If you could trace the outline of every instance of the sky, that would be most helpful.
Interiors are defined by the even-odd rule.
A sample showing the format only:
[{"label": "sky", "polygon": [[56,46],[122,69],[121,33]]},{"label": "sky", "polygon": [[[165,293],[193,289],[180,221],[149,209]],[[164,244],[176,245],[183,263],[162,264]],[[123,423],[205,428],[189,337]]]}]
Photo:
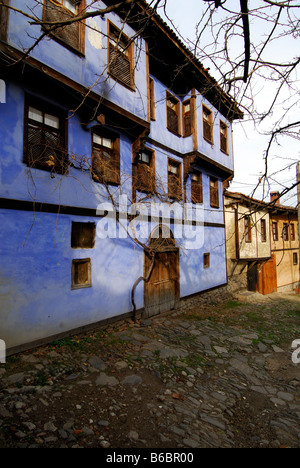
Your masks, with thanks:
[{"label": "sky", "polygon": [[[275,120],[285,111],[285,105],[280,104],[271,118],[264,121],[264,125],[258,130],[253,123],[246,120],[234,123],[233,130],[235,170],[235,177],[230,187],[231,191],[241,192],[247,195],[251,195],[265,169],[264,155],[270,138],[262,133],[272,129]],[[269,191],[280,191],[296,182],[296,161],[300,159],[300,141],[289,137],[281,137],[276,144],[272,146],[271,156],[269,162],[270,186],[265,186],[265,191],[261,185],[254,194],[254,198],[270,201]],[[160,15],[171,27],[175,26],[184,40],[194,41],[196,34],[196,26],[208,4],[199,0],[168,0],[166,6],[167,18],[164,14],[163,8],[158,10]],[[291,57],[299,56],[300,42],[292,37],[280,39],[280,48],[278,42],[271,45],[265,50],[269,60],[280,61],[285,62],[288,50]],[[261,107],[272,101],[274,94],[272,83],[257,79],[254,88],[257,93],[256,100],[256,106]],[[272,28],[273,24],[267,24],[256,18],[252,20],[250,27],[251,38],[263,39],[267,33],[267,27]],[[297,206],[297,194],[295,189],[282,198],[281,203],[290,206]],[[295,106],[290,118],[299,120],[299,107]],[[211,34],[206,34],[202,39],[202,46],[211,41]],[[218,79],[210,61],[209,66],[211,75]],[[239,3],[235,0],[228,0],[228,6]],[[263,2],[260,0],[250,0],[251,5]],[[243,50],[243,41],[235,45]],[[290,168],[282,171],[286,166],[293,164]],[[173,21],[173,25],[169,23],[168,17]],[[207,66],[204,59],[202,65]],[[289,95],[281,96],[288,99]]]}]

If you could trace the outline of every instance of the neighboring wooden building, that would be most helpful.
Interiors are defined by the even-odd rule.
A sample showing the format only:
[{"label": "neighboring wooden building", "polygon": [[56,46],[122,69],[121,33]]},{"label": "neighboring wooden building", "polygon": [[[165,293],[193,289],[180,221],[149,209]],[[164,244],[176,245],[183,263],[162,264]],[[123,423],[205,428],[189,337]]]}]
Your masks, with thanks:
[{"label": "neighboring wooden building", "polygon": [[[36,36],[46,30],[30,25],[30,20],[17,9],[52,22],[73,18],[85,11],[85,0],[28,0],[24,3],[19,0],[13,3],[17,8],[8,15],[4,6],[1,10],[0,45],[0,75],[6,84],[6,104],[0,104],[0,172],[1,176],[0,197],[0,335],[11,352],[48,340],[77,332],[106,321],[132,316],[134,301],[137,312],[147,317],[178,306],[181,299],[225,285],[227,281],[222,183],[233,175],[232,121],[243,116],[233,99],[225,93],[198,60],[144,0],[108,13],[60,28],[32,49]],[[179,236],[175,229],[184,222],[183,203],[199,208],[200,219],[191,219],[191,235]],[[141,243],[133,242],[125,230],[138,216],[136,231],[147,232]],[[150,222],[147,205],[163,201],[163,206]],[[154,265],[148,254],[158,237],[161,240]],[[96,2],[99,9],[116,3],[111,0]],[[164,244],[163,232],[167,232],[168,242]],[[148,283],[139,280],[148,276],[151,271]],[[105,223],[112,228],[108,234]],[[24,49],[31,52],[24,57]]]},{"label": "neighboring wooden building", "polygon": [[300,279],[299,272],[299,249],[298,212],[296,208],[280,205],[279,193],[274,191],[271,195],[271,208],[270,212],[271,234],[271,250],[276,262],[277,274],[277,287],[279,292],[299,290],[299,283]]},{"label": "neighboring wooden building", "polygon": [[299,288],[299,250],[297,209],[283,206],[279,204],[279,192],[272,193],[270,203],[263,202],[246,196],[242,194],[225,191],[224,200],[226,235],[227,268],[229,280],[237,283],[237,288],[246,286],[249,291],[259,292],[264,295],[279,291],[290,291]]},{"label": "neighboring wooden building", "polygon": [[226,191],[224,197],[224,201],[226,236],[227,268],[229,279],[235,279],[237,283],[251,291],[257,291],[266,294],[276,290],[276,275],[272,275],[268,272],[269,280],[266,282],[266,277],[267,269],[272,271],[273,265],[270,240],[270,220],[267,204],[251,198],[239,193],[234,193]]}]

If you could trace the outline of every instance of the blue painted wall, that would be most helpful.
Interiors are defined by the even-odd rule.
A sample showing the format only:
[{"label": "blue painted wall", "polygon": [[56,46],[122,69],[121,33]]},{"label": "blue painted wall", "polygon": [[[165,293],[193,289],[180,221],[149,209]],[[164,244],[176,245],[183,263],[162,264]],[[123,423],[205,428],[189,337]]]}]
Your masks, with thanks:
[{"label": "blue painted wall", "polygon": [[[72,221],[100,223],[98,218],[7,210],[1,209],[0,214],[0,338],[5,340],[9,348],[124,314],[131,311],[131,290],[135,280],[144,274],[144,251],[129,239],[102,239],[97,235],[94,249],[71,249],[71,231]],[[24,101],[26,92],[35,93],[34,89],[26,89],[17,82],[7,82],[6,104],[0,104],[0,198],[4,198],[94,209],[108,198],[103,186],[92,181],[89,173],[72,168],[67,176],[56,175],[53,180],[47,171],[30,169],[23,163]],[[197,243],[185,238],[178,239],[177,244],[180,248],[180,293],[182,297],[224,284],[226,280],[225,232],[223,227],[197,227]],[[99,37],[86,34],[86,58],[80,58],[53,40],[44,40],[32,54],[35,58],[84,86],[90,86],[94,81],[95,75],[105,68],[107,51],[104,37],[100,48]],[[156,177],[166,188],[168,176],[168,157],[183,163],[182,158],[174,155],[173,150],[183,154],[193,151],[193,137],[183,138],[173,134],[166,129],[166,87],[153,76],[155,82],[156,120],[151,123],[150,139],[171,148],[162,150],[155,143],[146,145],[155,152]],[[122,108],[145,120],[147,116],[147,83],[145,45],[144,41],[138,41],[136,47],[139,51],[140,60],[136,72],[136,92],[132,92],[110,79],[100,81],[95,90]],[[230,169],[234,167],[229,130],[229,155],[224,155],[219,148],[219,120],[231,124],[197,93],[198,151]],[[69,153],[91,159],[91,134],[80,125],[79,117],[75,115],[68,121],[68,135]],[[114,189],[115,197],[122,193],[132,200],[132,142],[125,134],[120,133],[121,174],[121,188]],[[201,207],[201,222],[224,224],[222,188],[222,180],[219,180],[219,193],[220,209],[210,208],[209,177],[216,175],[199,168],[203,173],[203,203]],[[90,258],[92,267],[92,288],[71,290],[71,273],[72,259]],[[27,20],[11,12],[9,31],[9,43],[15,47],[30,46],[32,40],[28,35]],[[209,145],[204,141],[202,133],[202,102],[214,112],[214,145]],[[141,282],[136,291],[137,308],[143,308],[143,285]],[[97,19],[93,26],[106,33],[106,20]],[[203,269],[203,253],[210,253],[210,268]],[[59,105],[46,89],[44,94],[38,96]],[[23,1],[15,0],[11,3],[17,8],[25,6]],[[109,18],[118,26],[120,20],[113,14]],[[126,25],[125,34],[132,35],[133,31]],[[187,184],[187,198],[190,194],[190,177]],[[154,226],[147,226],[146,230],[149,236]],[[28,8],[33,4],[32,0],[27,1]],[[182,102],[189,96],[179,97]]]}]

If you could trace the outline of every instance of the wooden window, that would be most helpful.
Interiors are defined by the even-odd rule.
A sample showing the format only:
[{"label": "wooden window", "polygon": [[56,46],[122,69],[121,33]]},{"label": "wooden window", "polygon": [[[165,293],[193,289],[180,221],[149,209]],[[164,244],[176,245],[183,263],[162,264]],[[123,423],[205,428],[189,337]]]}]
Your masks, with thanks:
[{"label": "wooden window", "polygon": [[182,199],[182,192],[181,171],[181,164],[178,162],[169,159],[168,164],[168,196],[173,199],[180,200]]},{"label": "wooden window", "polygon": [[[1,17],[0,26],[0,40],[7,41],[8,24],[9,16],[9,8],[8,8],[4,6],[0,6],[0,19]],[[3,0],[1,1],[2,5],[9,5],[10,0]]]},{"label": "wooden window", "polygon": [[[43,15],[44,21],[47,21],[56,23],[69,20],[81,14],[85,8],[85,0],[44,0],[44,13]],[[51,37],[59,41],[61,44],[70,48],[74,51],[84,54],[85,30],[85,23],[76,21],[74,23],[58,28],[53,32],[51,33]]]},{"label": "wooden window", "polygon": [[288,223],[284,223],[283,226],[282,236],[284,241],[289,241],[289,234]]},{"label": "wooden window", "polygon": [[293,265],[298,265],[298,255],[295,251],[295,253],[293,253]]},{"label": "wooden window", "polygon": [[169,93],[167,93],[167,126],[168,130],[176,134],[176,135],[180,135],[180,104],[178,99],[177,99]]},{"label": "wooden window", "polygon": [[94,181],[105,184],[118,185],[120,184],[120,158],[119,137],[110,133],[101,133],[92,132],[92,177]]},{"label": "wooden window", "polygon": [[88,257],[88,259],[73,260],[72,263],[72,289],[75,289],[88,288],[92,286],[91,275],[91,261]]},{"label": "wooden window", "polygon": [[296,237],[295,236],[295,226],[293,222],[290,226],[291,232],[291,241],[295,241]]},{"label": "wooden window", "polygon": [[261,242],[265,243],[267,240],[266,224],[266,220],[264,219],[262,219],[261,222]]},{"label": "wooden window", "polygon": [[250,216],[246,216],[245,219],[245,242],[247,243],[251,243],[252,241],[252,225],[251,218]]},{"label": "wooden window", "polygon": [[192,203],[203,203],[203,194],[202,177],[202,173],[200,172],[196,172],[196,171],[191,174],[191,187]]},{"label": "wooden window", "polygon": [[273,241],[276,242],[277,242],[279,238],[278,235],[278,223],[276,222],[272,222],[272,227]]},{"label": "wooden window", "polygon": [[207,108],[208,107],[203,106],[203,136],[206,141],[212,144],[213,142],[213,115],[212,111]]},{"label": "wooden window", "polygon": [[192,121],[191,104],[191,100],[188,100],[184,102],[182,106],[183,108],[183,136],[186,137],[190,136],[192,133]]},{"label": "wooden window", "polygon": [[23,162],[30,167],[46,170],[52,173],[57,173],[62,174],[66,173],[68,166],[68,162],[66,128],[66,114],[54,107],[30,97],[27,97],[25,101],[24,143],[24,149]]},{"label": "wooden window", "polygon": [[210,253],[204,253],[203,259],[204,267],[205,268],[209,268],[210,266]]},{"label": "wooden window", "polygon": [[136,190],[147,193],[153,193],[155,190],[155,161],[154,152],[150,150],[146,149],[139,153],[137,162],[134,168],[135,188]]},{"label": "wooden window", "polygon": [[214,208],[219,208],[219,184],[218,179],[212,178],[211,176],[210,181],[210,206]]},{"label": "wooden window", "polygon": [[228,128],[226,124],[224,122],[220,121],[220,150],[228,155]]},{"label": "wooden window", "polygon": [[134,43],[117,28],[109,22],[108,25],[108,70],[110,75],[118,82],[132,89],[134,86]]},{"label": "wooden window", "polygon": [[151,77],[149,80],[149,86],[150,104],[150,118],[151,120],[155,120],[155,94],[154,81]]},{"label": "wooden window", "polygon": [[72,222],[71,246],[74,249],[90,249],[94,248],[95,244],[95,237],[96,227],[95,223]]}]

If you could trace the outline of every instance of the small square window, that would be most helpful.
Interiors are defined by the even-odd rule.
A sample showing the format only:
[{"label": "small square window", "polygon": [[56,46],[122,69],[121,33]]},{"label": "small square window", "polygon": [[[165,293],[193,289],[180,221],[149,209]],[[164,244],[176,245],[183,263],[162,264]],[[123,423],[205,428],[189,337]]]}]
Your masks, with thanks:
[{"label": "small square window", "polygon": [[72,224],[71,247],[74,249],[90,249],[94,248],[95,244],[95,234],[96,228],[95,223],[91,223],[73,222]]},{"label": "small square window", "polygon": [[210,253],[204,253],[203,260],[204,264],[204,268],[209,268],[210,266]]},{"label": "small square window", "polygon": [[72,289],[75,289],[88,288],[92,286],[91,277],[91,260],[88,258],[89,259],[73,260],[72,265]]}]

